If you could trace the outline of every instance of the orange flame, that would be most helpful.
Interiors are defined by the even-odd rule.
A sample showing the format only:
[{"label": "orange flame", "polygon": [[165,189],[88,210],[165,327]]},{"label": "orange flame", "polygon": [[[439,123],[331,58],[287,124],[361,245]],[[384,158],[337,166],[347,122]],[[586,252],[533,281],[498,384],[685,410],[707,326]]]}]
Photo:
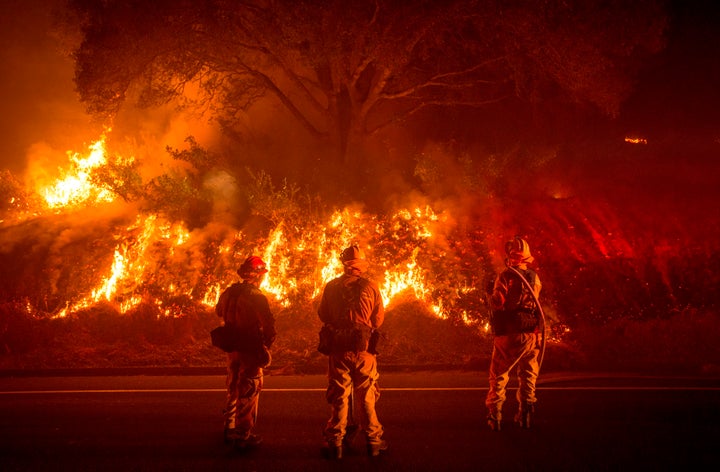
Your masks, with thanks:
[{"label": "orange flame", "polygon": [[63,209],[76,206],[85,203],[101,203],[114,201],[115,195],[107,189],[95,185],[92,180],[94,170],[107,165],[106,150],[105,146],[106,136],[102,135],[100,139],[89,146],[89,154],[84,158],[78,153],[67,152],[72,165],[69,170],[58,169],[64,175],[52,185],[44,188],[40,191],[49,209]]},{"label": "orange flame", "polygon": [[634,137],[625,137],[624,141],[628,143],[635,144],[647,144],[647,142],[648,142],[646,138]]},{"label": "orange flame", "polygon": [[[428,281],[429,267],[422,267],[427,258],[427,248],[446,219],[436,213],[430,205],[402,209],[383,220],[354,208],[337,209],[325,223],[309,229],[288,228],[281,222],[261,242],[250,243],[241,232],[236,232],[219,245],[217,240],[212,255],[207,249],[207,237],[188,231],[182,223],[171,223],[154,214],[140,214],[133,223],[115,234],[116,243],[111,260],[94,288],[74,303],[70,303],[55,316],[63,316],[105,301],[115,304],[120,312],[127,312],[144,301],[154,303],[165,316],[174,314],[162,301],[171,297],[184,296],[210,307],[215,305],[223,289],[229,284],[239,263],[252,252],[262,256],[270,270],[260,288],[285,308],[298,299],[305,303],[318,297],[326,283],[343,272],[338,253],[348,245],[360,242],[368,254],[371,276],[376,276],[385,305],[389,307],[394,301],[411,296],[423,302],[438,316],[443,317],[443,300],[433,300],[433,285]],[[93,184],[93,172],[108,164],[105,154],[105,136],[90,146],[87,158],[68,152],[73,167],[58,178],[56,182],[41,191],[50,210],[69,209],[112,202],[114,194]],[[205,260],[199,262],[193,259],[194,249],[202,245]]]}]

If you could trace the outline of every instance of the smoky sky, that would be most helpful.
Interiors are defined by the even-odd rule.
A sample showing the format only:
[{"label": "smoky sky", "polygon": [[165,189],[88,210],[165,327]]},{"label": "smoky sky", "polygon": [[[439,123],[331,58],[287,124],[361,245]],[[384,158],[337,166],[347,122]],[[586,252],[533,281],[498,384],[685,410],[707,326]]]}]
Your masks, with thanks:
[{"label": "smoky sky", "polygon": [[[652,234],[651,243],[667,227],[681,226],[690,221],[695,224],[692,234],[706,234],[713,251],[717,248],[717,203],[720,193],[720,26],[718,10],[711,3],[676,1],[671,4],[672,14],[667,48],[649,61],[639,78],[634,91],[613,123],[615,146],[623,147],[622,153],[608,147],[592,146],[549,160],[543,175],[532,175],[534,186],[545,188],[557,199],[558,213],[551,213],[544,204],[533,206],[535,214],[518,224],[510,216],[528,213],[524,201],[510,202],[511,209],[496,201],[490,202],[491,210],[477,209],[478,219],[487,217],[499,240],[510,234],[534,234],[538,240],[559,240],[557,246],[547,245],[547,252],[570,245],[577,237],[567,214],[579,213],[578,221],[604,230],[601,239],[610,240],[622,230],[640,235]],[[32,148],[40,143],[54,150],[81,150],[83,145],[98,138],[98,126],[85,114],[74,90],[72,61],[61,52],[51,33],[53,5],[62,0],[0,0],[0,96],[3,106],[0,122],[0,169],[22,174],[26,167]],[[58,230],[44,229],[39,245],[47,243],[50,255],[60,260],[65,248],[86,233],[98,240],[108,227],[104,221],[79,215],[83,225],[75,228],[74,221],[58,220]],[[161,148],[168,143],[166,128],[178,126],[165,115],[148,112],[143,116],[133,115],[129,121],[155,122],[159,133],[150,133]],[[33,226],[10,228],[1,241],[5,247],[33,239],[26,237],[25,229],[41,228],[39,221]],[[389,191],[377,193],[386,199],[385,193],[399,195],[404,182],[387,179],[396,163],[388,158],[384,180]],[[230,184],[222,175],[211,182],[223,201],[233,201]],[[626,133],[644,135],[653,146],[635,146],[630,153],[622,142]],[[524,192],[526,168],[519,165],[519,170],[507,184],[519,187],[517,194]],[[446,206],[461,213],[477,203],[473,198],[464,206],[451,196]],[[596,201],[597,205],[576,205],[570,197],[580,192],[591,196],[580,202]],[[266,119],[275,122],[275,109],[268,109]],[[192,131],[202,146],[207,144],[193,127]],[[296,137],[283,133],[283,141],[294,141]],[[10,231],[17,231],[18,238],[10,239]],[[594,123],[581,123],[584,128],[591,128]],[[280,165],[288,167],[294,163],[282,161]],[[620,156],[611,158],[609,149]],[[689,231],[676,231],[684,237]]]},{"label": "smoky sky", "polygon": [[[0,167],[19,174],[24,170],[30,148],[40,142],[59,150],[78,149],[84,144],[97,138],[99,126],[86,115],[74,89],[72,60],[61,52],[51,32],[53,9],[61,0],[0,0],[0,99],[3,111],[0,115]],[[645,134],[653,139],[666,139],[671,135],[684,141],[699,138],[710,144],[711,152],[718,153],[712,145],[720,143],[720,9],[714,2],[694,0],[688,1],[677,0],[669,3],[671,19],[667,45],[664,51],[650,60],[637,82],[634,93],[627,100],[615,122],[621,132]]]},{"label": "smoky sky", "polygon": [[36,143],[44,143],[51,147],[61,149],[71,149],[79,139],[81,144],[88,138],[82,134],[87,133],[91,125],[74,91],[72,61],[61,53],[56,41],[50,33],[54,0],[1,0],[0,5],[0,62],[2,69],[0,76],[0,101],[3,111],[0,115],[0,166],[13,172],[21,172],[24,168],[29,148]]}]

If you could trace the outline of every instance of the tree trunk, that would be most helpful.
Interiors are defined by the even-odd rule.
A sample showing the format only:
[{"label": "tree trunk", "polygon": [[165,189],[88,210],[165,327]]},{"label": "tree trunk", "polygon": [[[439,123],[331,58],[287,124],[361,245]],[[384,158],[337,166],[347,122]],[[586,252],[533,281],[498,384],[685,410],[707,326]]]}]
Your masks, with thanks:
[{"label": "tree trunk", "polygon": [[350,157],[351,153],[349,149],[350,138],[352,123],[352,104],[349,92],[346,86],[343,86],[338,94],[336,103],[337,109],[338,153],[342,162],[347,165],[351,164]]}]

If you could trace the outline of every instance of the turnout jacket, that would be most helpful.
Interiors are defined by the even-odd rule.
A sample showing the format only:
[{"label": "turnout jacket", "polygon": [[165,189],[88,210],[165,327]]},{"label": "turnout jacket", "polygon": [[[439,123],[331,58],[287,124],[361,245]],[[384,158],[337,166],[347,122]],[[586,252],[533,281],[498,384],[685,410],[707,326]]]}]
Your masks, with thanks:
[{"label": "turnout jacket", "polygon": [[377,285],[373,282],[357,275],[345,274],[328,282],[324,290],[318,311],[319,318],[322,322],[338,328],[348,328],[358,325],[363,325],[373,330],[378,329],[384,321],[384,311],[383,302]]},{"label": "turnout jacket", "polygon": [[262,344],[269,348],[274,341],[276,336],[274,316],[270,310],[267,299],[260,289],[249,283],[244,282],[233,284],[222,293],[215,308],[216,314],[224,320],[225,324],[234,326],[244,333],[251,336],[255,335],[261,338]]},{"label": "turnout jacket", "polygon": [[[495,335],[502,335],[523,332],[532,332],[536,330],[539,323],[536,304],[533,296],[517,274],[508,267],[497,276],[490,299],[493,312],[492,324]],[[523,275],[533,289],[535,296],[539,296],[542,286],[541,282],[536,272],[531,269],[516,266],[515,268]]]},{"label": "turnout jacket", "polygon": [[[532,295],[528,292],[527,288],[517,275],[510,269],[506,269],[496,278],[491,299],[493,309],[498,310],[512,310],[523,309],[531,311],[535,309],[535,303]],[[539,296],[542,286],[541,282],[536,272],[531,269],[523,269],[515,267],[525,278],[533,288],[534,296]]]}]

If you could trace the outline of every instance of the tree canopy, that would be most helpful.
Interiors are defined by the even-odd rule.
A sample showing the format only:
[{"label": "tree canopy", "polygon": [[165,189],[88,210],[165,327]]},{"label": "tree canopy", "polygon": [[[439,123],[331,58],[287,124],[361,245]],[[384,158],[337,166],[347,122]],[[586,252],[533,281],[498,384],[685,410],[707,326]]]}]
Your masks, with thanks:
[{"label": "tree canopy", "polygon": [[590,104],[612,117],[632,87],[632,79],[642,57],[660,50],[666,21],[662,4],[655,0],[625,1],[578,0],[556,1],[522,0],[325,0],[158,0],[151,2],[136,0],[70,0],[72,9],[79,15],[83,38],[75,52],[77,89],[91,114],[113,116],[127,101],[145,107],[176,101],[208,112],[231,133],[242,115],[263,97],[275,100],[313,136],[329,141],[346,162],[353,160],[347,146],[431,107],[481,107],[513,97],[529,100],[561,95],[578,103]]}]

